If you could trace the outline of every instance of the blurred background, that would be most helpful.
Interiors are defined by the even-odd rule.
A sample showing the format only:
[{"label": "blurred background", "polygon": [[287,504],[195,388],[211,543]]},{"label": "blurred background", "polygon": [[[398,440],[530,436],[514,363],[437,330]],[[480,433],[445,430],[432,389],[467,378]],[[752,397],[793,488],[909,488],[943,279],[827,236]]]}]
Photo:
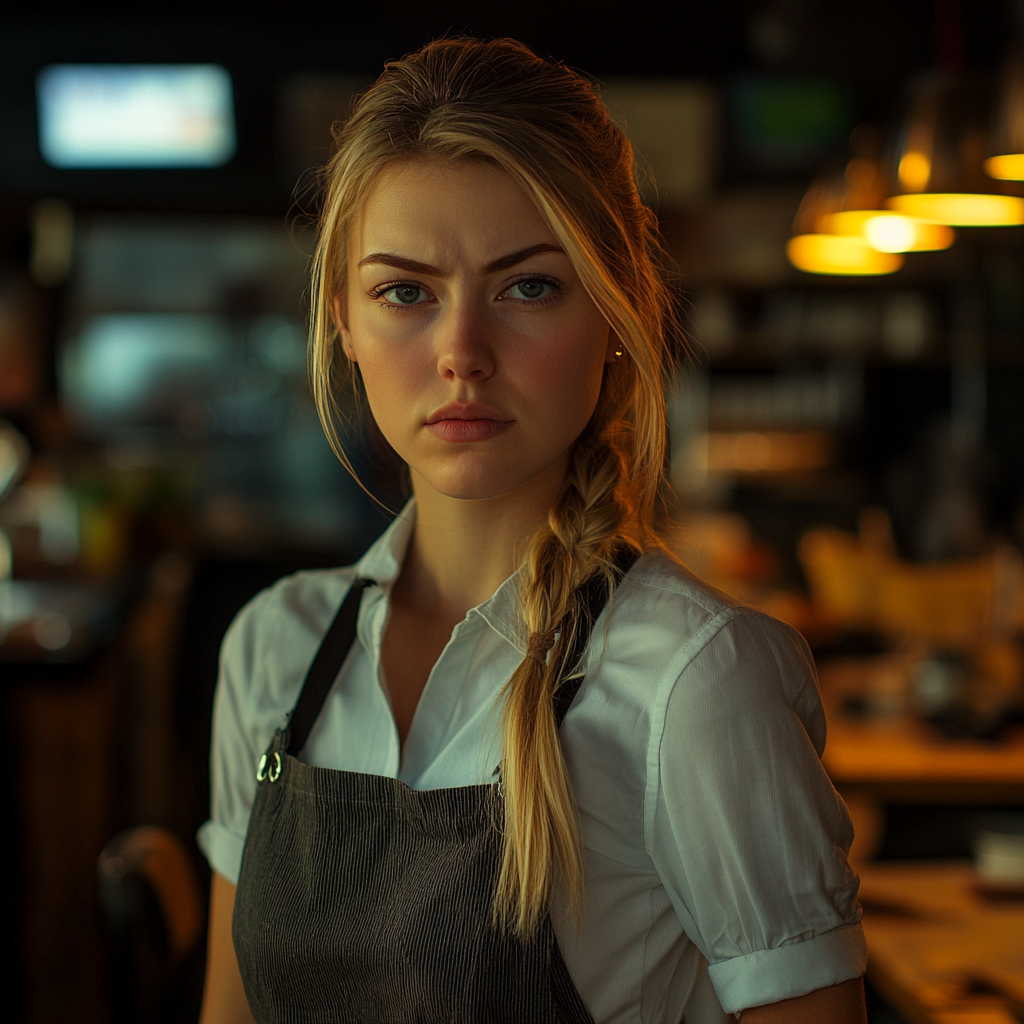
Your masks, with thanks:
[{"label": "blurred background", "polygon": [[[831,729],[825,764],[854,816],[872,963],[869,992],[873,1022],[1024,1021],[1024,187],[1024,4],[1018,0],[722,0],[715,4],[600,1],[533,6],[396,2],[381,9],[343,4],[249,5],[242,17],[193,4],[139,8],[59,5],[0,12],[0,672],[9,777],[4,961],[18,966],[3,1017],[28,1023],[196,1019],[208,875],[191,838],[206,815],[208,738],[219,638],[244,600],[288,571],[354,561],[389,519],[343,472],[322,436],[305,380],[306,280],[316,205],[313,171],[328,155],[331,127],[384,64],[444,32],[515,36],[595,78],[643,157],[642,185],[677,263],[690,345],[683,373],[668,381],[672,482],[681,499],[676,549],[702,577],[800,628],[815,650]],[[357,438],[352,458],[371,492],[395,509],[402,487],[385,453]]]}]

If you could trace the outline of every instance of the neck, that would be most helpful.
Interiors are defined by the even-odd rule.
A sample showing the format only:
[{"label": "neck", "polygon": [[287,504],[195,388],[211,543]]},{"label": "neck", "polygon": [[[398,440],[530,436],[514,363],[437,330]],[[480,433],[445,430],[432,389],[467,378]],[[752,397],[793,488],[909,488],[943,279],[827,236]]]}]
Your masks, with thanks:
[{"label": "neck", "polygon": [[412,481],[417,504],[415,529],[401,572],[392,593],[392,600],[406,607],[457,621],[471,608],[487,600],[520,565],[531,537],[543,522],[561,489],[566,466],[562,462],[508,494],[488,499],[455,499],[439,492],[413,470]]}]

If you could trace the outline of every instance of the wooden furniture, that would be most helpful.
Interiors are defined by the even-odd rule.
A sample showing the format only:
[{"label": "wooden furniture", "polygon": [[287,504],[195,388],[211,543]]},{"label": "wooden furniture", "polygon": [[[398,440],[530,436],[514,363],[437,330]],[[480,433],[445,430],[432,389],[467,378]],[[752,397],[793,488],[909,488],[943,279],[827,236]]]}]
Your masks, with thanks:
[{"label": "wooden furniture", "polygon": [[187,1020],[192,1024],[198,1014],[203,964],[206,899],[196,873],[190,844],[166,827],[137,826],[117,834],[102,851],[97,864],[99,905],[110,952],[111,1024],[137,1024],[141,1021],[173,1022]]},{"label": "wooden furniture", "polygon": [[96,859],[111,834],[136,821],[176,824],[176,804],[189,782],[189,766],[175,749],[173,691],[178,616],[187,581],[187,568],[173,555],[155,563],[145,590],[125,610],[113,643],[82,664],[53,665],[15,660],[23,649],[0,651],[4,732],[9,739],[7,758],[13,766],[14,870],[18,879],[17,904],[12,908],[16,981],[11,987],[12,1019],[27,1024],[107,1024],[110,1005],[96,895]]},{"label": "wooden furniture", "polygon": [[17,846],[7,852],[19,883],[11,930],[15,938],[13,982],[9,987],[15,1008],[8,1019],[26,1024],[103,1024],[107,1020],[101,939],[96,923],[95,858],[114,829],[114,792],[117,782],[115,728],[118,717],[118,666],[113,651],[85,670],[51,674],[25,672],[8,664],[0,664],[4,675],[4,729],[10,739],[7,753],[14,766],[11,837]]},{"label": "wooden furniture", "polygon": [[869,790],[879,798],[902,802],[1010,804],[1024,802],[1024,731],[1014,731],[999,742],[945,738],[927,724],[908,717],[885,722],[851,721],[837,717],[830,719],[824,763],[837,788]]},{"label": "wooden furniture", "polygon": [[[885,702],[886,673],[896,676],[898,669],[879,658],[839,662],[821,668],[821,688],[828,718],[828,734],[823,764],[850,811],[857,832],[850,858],[860,864],[876,853],[882,838],[883,806],[887,803],[967,804],[1001,806],[1024,804],[1024,730],[1011,731],[1001,742],[945,738],[930,726],[903,712],[876,718],[855,719],[843,715],[839,707],[844,696],[874,691],[875,699]],[[898,680],[893,680],[893,692],[898,694]]]},{"label": "wooden furniture", "polygon": [[964,861],[946,862],[895,862],[862,866],[860,895],[864,909],[863,923],[869,950],[868,978],[881,995],[914,1024],[1015,1024],[1024,1008],[1024,900],[991,900],[980,895],[972,865]]},{"label": "wooden furniture", "polygon": [[887,635],[913,637],[933,647],[969,648],[994,633],[1012,634],[1024,626],[1024,564],[1013,546],[997,545],[991,554],[972,560],[918,564],[906,562],[896,556],[888,515],[878,508],[862,514],[859,537],[829,527],[807,531],[799,545],[799,555],[811,588],[814,605],[824,619],[842,628],[877,629]]}]

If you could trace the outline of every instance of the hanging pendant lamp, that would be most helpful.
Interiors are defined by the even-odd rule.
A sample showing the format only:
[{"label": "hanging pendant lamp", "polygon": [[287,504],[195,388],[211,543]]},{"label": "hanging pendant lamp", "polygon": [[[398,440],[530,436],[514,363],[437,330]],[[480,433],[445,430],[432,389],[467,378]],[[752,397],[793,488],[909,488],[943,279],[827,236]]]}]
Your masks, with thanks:
[{"label": "hanging pendant lamp", "polygon": [[862,236],[872,247],[881,252],[900,253],[943,250],[951,246],[955,238],[953,229],[945,225],[897,213],[884,209],[842,211],[826,217],[823,222],[823,229],[833,234]]},{"label": "hanging pendant lamp", "polygon": [[877,158],[879,139],[873,130],[863,126],[852,133],[850,143],[855,155],[845,166],[821,174],[807,189],[794,221],[793,234],[786,247],[787,257],[792,265],[805,272],[841,276],[874,276],[893,273],[903,265],[903,257],[880,252],[868,243],[859,227],[851,231],[833,231],[833,218],[866,210],[882,213],[878,208],[883,197],[884,179],[880,173]]},{"label": "hanging pendant lamp", "polygon": [[1001,77],[994,124],[992,152],[996,154],[984,161],[984,168],[992,178],[1004,180],[1024,180],[1024,40],[1019,40],[1010,50]]},{"label": "hanging pendant lamp", "polygon": [[982,164],[990,151],[991,91],[984,82],[941,73],[921,81],[912,95],[908,116],[897,142],[893,161],[894,177],[892,193],[884,205],[897,213],[950,226],[998,226],[1024,224],[1024,199],[996,191]]},{"label": "hanging pendant lamp", "polygon": [[905,261],[901,255],[878,251],[862,237],[819,233],[809,233],[792,237],[787,243],[786,252],[790,263],[797,268],[806,272],[842,276],[872,276],[890,274],[900,269]]},{"label": "hanging pendant lamp", "polygon": [[851,134],[850,144],[855,154],[842,170],[824,174],[813,183],[805,195],[794,222],[794,235],[787,247],[787,255],[794,266],[807,272],[849,276],[861,276],[889,274],[899,270],[905,261],[898,253],[948,248],[953,242],[954,232],[948,227],[897,214],[881,207],[886,194],[887,179],[879,161],[880,137],[871,126],[861,125]]},{"label": "hanging pendant lamp", "polygon": [[902,257],[880,252],[869,244],[860,231],[834,233],[830,225],[832,219],[855,207],[876,206],[878,198],[872,185],[876,176],[873,162],[854,158],[842,172],[825,173],[813,182],[805,194],[794,221],[793,234],[786,246],[787,257],[792,265],[804,272],[848,276],[871,276],[893,273],[903,265]]}]

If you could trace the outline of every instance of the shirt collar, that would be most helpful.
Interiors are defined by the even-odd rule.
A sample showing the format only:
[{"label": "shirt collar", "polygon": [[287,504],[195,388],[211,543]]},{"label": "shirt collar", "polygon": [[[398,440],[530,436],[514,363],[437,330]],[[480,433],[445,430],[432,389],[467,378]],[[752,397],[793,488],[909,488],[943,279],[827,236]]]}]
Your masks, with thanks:
[{"label": "shirt collar", "polygon": [[355,565],[357,575],[362,578],[372,580],[388,592],[397,579],[415,524],[415,501],[411,498],[382,534],[367,550]]},{"label": "shirt collar", "polygon": [[[416,521],[415,499],[410,499],[385,531],[370,547],[355,566],[358,576],[375,581],[388,593],[398,576]],[[521,617],[519,597],[519,581],[520,569],[504,581],[489,599],[469,611],[469,615],[477,614],[522,655],[526,653],[525,630]]]}]

